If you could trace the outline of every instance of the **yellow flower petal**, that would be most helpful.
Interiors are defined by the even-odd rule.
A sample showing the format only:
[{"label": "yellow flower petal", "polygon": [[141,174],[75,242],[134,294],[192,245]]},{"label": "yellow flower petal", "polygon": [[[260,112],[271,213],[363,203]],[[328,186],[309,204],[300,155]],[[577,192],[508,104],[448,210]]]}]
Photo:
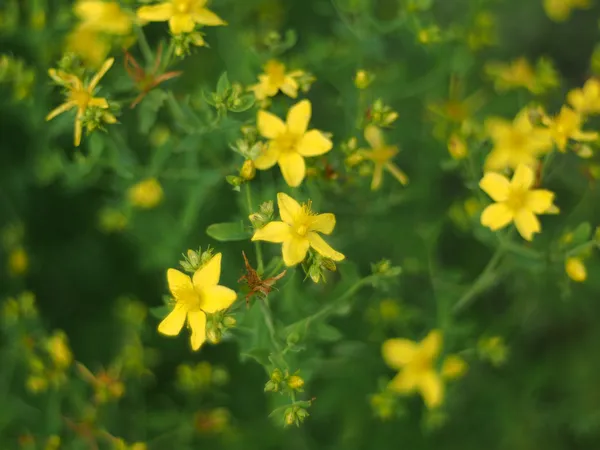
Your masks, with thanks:
[{"label": "yellow flower petal", "polygon": [[218,15],[206,8],[202,8],[193,12],[192,17],[194,21],[198,24],[208,26],[215,26],[226,25],[226,22],[221,19]]},{"label": "yellow flower petal", "polygon": [[391,162],[387,162],[385,165],[385,169],[389,171],[403,186],[408,184],[409,180],[408,176],[401,170],[398,166]]},{"label": "yellow flower petal", "polygon": [[170,19],[174,12],[173,9],[173,5],[170,1],[163,3],[159,4],[150,6],[144,6],[140,7],[137,11],[137,16],[141,19],[147,21],[166,21]]},{"label": "yellow flower petal", "polygon": [[499,202],[505,201],[507,199],[510,185],[509,181],[503,176],[497,173],[491,172],[487,172],[479,182],[479,187],[491,197],[494,201]]},{"label": "yellow flower petal", "polygon": [[391,368],[399,370],[413,359],[419,349],[416,343],[407,339],[389,339],[384,342],[382,346],[382,353],[385,363]]},{"label": "yellow flower petal", "polygon": [[203,289],[217,285],[220,278],[222,253],[217,253],[201,268],[194,273],[193,278],[193,286],[198,292]]},{"label": "yellow flower petal", "polygon": [[305,238],[298,237],[290,234],[290,238],[286,239],[283,243],[282,250],[283,259],[286,266],[293,266],[303,261],[308,251],[309,245],[309,240]]},{"label": "yellow flower petal", "polygon": [[52,120],[52,119],[61,114],[75,107],[76,107],[76,102],[72,101],[64,103],[63,104],[53,110],[46,116],[45,120],[48,121]]},{"label": "yellow flower petal", "polygon": [[541,226],[538,219],[532,212],[528,211],[521,211],[516,215],[514,219],[515,225],[519,233],[522,237],[528,241],[531,241],[534,233],[539,233],[541,230]]},{"label": "yellow flower petal", "polygon": [[306,168],[304,158],[296,152],[289,152],[280,154],[278,161],[283,177],[287,184],[291,187],[298,187],[302,182],[306,173]]},{"label": "yellow flower petal", "polygon": [[257,125],[259,133],[264,137],[269,139],[273,139],[286,131],[286,126],[282,120],[278,117],[270,113],[263,110],[259,110],[257,117]]},{"label": "yellow flower petal", "polygon": [[190,14],[177,14],[172,16],[169,20],[169,27],[172,33],[178,35],[176,34],[188,33],[193,31],[195,27],[195,24]]},{"label": "yellow flower petal", "polygon": [[294,199],[288,195],[284,193],[278,193],[277,198],[278,206],[281,219],[288,224],[292,225],[294,223],[295,219],[301,211],[302,209],[301,205]]},{"label": "yellow flower petal", "polygon": [[417,388],[419,380],[418,374],[412,371],[408,370],[403,370],[395,376],[389,383],[388,388],[393,391],[401,394],[405,394],[409,393],[413,391]]},{"label": "yellow flower petal", "polygon": [[88,103],[88,106],[93,106],[105,109],[109,108],[109,106],[108,102],[105,98],[95,97],[96,98],[91,98]]},{"label": "yellow flower petal", "polygon": [[182,303],[177,303],[174,308],[161,322],[158,327],[159,333],[169,336],[174,336],[178,335],[182,328],[185,322],[187,310]]},{"label": "yellow flower petal", "polygon": [[366,140],[373,149],[376,149],[384,146],[385,142],[383,138],[383,134],[377,126],[373,125],[369,125],[365,128],[364,135]]},{"label": "yellow flower petal", "polygon": [[526,204],[526,208],[537,214],[546,213],[553,205],[554,197],[554,193],[548,190],[539,189],[537,190],[529,191],[527,194]]},{"label": "yellow flower petal", "polygon": [[488,206],[483,211],[481,215],[481,225],[488,227],[493,231],[498,230],[508,225],[513,219],[513,213],[504,203],[497,203]]},{"label": "yellow flower petal", "polygon": [[302,136],[297,146],[298,153],[306,157],[321,155],[330,151],[333,145],[331,141],[327,138],[318,130],[310,130]]},{"label": "yellow flower petal", "polygon": [[107,72],[111,68],[114,63],[114,58],[110,58],[105,61],[101,67],[91,80],[88,88],[88,92],[93,92],[99,82]]},{"label": "yellow flower petal", "polygon": [[324,240],[318,233],[312,232],[308,232],[307,237],[312,247],[313,248],[324,257],[331,259],[334,261],[341,261],[346,258],[344,255],[336,251],[330,246]]},{"label": "yellow flower petal", "polygon": [[188,313],[188,323],[192,331],[191,340],[191,346],[194,351],[198,350],[205,341],[206,339],[206,316],[204,312],[200,311],[194,311]]},{"label": "yellow flower petal", "polygon": [[375,163],[374,165],[373,172],[373,176],[370,188],[374,191],[378,189],[381,185],[383,177],[383,165],[379,163]]},{"label": "yellow flower petal", "polygon": [[280,89],[283,93],[292,98],[296,98],[297,97],[298,89],[298,84],[295,79],[289,76],[286,76],[284,82],[280,87]]},{"label": "yellow flower petal", "polygon": [[260,170],[265,170],[269,169],[275,165],[278,159],[280,154],[279,147],[275,143],[271,141],[264,147],[261,153],[254,161],[255,167]]},{"label": "yellow flower petal", "polygon": [[438,330],[431,330],[428,334],[419,344],[420,348],[420,354],[430,360],[432,360],[438,356],[441,351],[442,347],[443,340],[442,333]]},{"label": "yellow flower petal", "polygon": [[203,299],[201,308],[206,312],[212,313],[229,308],[236,298],[236,292],[224,286],[217,285],[202,289],[202,294]]},{"label": "yellow flower petal", "polygon": [[306,100],[302,100],[290,108],[287,115],[287,127],[290,132],[299,136],[301,136],[306,133],[311,116],[311,109],[312,109],[310,101]]},{"label": "yellow flower petal", "polygon": [[430,409],[436,408],[442,404],[444,395],[444,386],[441,378],[435,371],[429,371],[422,374],[419,380],[419,389],[422,396],[427,407]]},{"label": "yellow flower petal", "polygon": [[278,243],[282,243],[290,238],[290,227],[287,223],[276,221],[274,221],[267,224],[263,227],[255,231],[251,241],[264,241]]},{"label": "yellow flower petal", "polygon": [[194,289],[191,278],[187,275],[175,269],[168,269],[167,274],[167,279],[170,291],[177,302],[189,303],[194,301],[197,297],[197,294]]},{"label": "yellow flower petal", "polygon": [[77,147],[81,144],[82,134],[82,129],[83,125],[82,124],[83,112],[80,108],[77,113],[74,126],[74,143],[75,147]]},{"label": "yellow flower petal", "polygon": [[570,279],[576,282],[584,282],[587,278],[587,271],[585,266],[581,258],[577,257],[571,257],[566,259],[565,264],[565,270]]},{"label": "yellow flower petal", "polygon": [[533,185],[535,180],[535,175],[533,170],[527,165],[522,164],[517,167],[513,176],[511,180],[511,187],[526,190],[530,189]]},{"label": "yellow flower petal", "polygon": [[330,213],[324,213],[316,216],[312,218],[312,223],[309,229],[311,231],[319,232],[327,235],[331,234],[334,228],[336,223],[336,219],[334,214]]}]

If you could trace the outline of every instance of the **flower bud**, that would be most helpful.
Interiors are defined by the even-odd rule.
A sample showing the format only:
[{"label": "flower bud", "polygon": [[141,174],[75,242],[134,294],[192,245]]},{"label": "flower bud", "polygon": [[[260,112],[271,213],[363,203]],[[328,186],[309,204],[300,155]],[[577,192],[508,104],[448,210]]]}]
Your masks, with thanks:
[{"label": "flower bud", "polygon": [[584,282],[587,278],[587,271],[585,265],[580,257],[569,257],[565,262],[565,270],[570,279],[576,282]]},{"label": "flower bud", "polygon": [[464,159],[468,154],[467,146],[464,140],[456,134],[452,134],[448,141],[448,151],[453,159],[458,160]]},{"label": "flower bud", "polygon": [[354,83],[357,88],[362,90],[367,88],[372,82],[375,76],[369,72],[365,70],[358,70],[354,78]]},{"label": "flower bud", "polygon": [[463,359],[458,356],[454,355],[449,355],[444,361],[442,367],[442,376],[447,379],[457,379],[463,376],[467,369],[467,364]]},{"label": "flower bud", "polygon": [[291,375],[287,380],[287,384],[290,389],[301,392],[303,391],[304,381],[300,376],[296,375]]},{"label": "flower bud", "polygon": [[221,330],[215,328],[211,328],[206,331],[206,336],[207,338],[212,344],[216,344],[220,342],[222,338],[222,334]]},{"label": "flower bud", "polygon": [[237,322],[235,318],[231,316],[226,316],[225,318],[224,316],[222,323],[225,328],[231,328],[236,326]]},{"label": "flower bud", "polygon": [[256,169],[253,161],[249,160],[246,160],[240,170],[240,177],[247,181],[253,180],[256,174]]}]

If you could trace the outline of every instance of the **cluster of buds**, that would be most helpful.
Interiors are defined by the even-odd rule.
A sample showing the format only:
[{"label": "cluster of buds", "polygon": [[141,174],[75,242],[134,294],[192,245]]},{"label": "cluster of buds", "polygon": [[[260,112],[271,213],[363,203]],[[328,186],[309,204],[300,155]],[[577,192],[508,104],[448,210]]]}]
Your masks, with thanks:
[{"label": "cluster of buds", "polygon": [[117,103],[110,103],[110,109],[105,109],[95,106],[88,106],[85,111],[82,118],[82,125],[85,129],[88,135],[97,130],[100,130],[106,132],[105,124],[113,124],[118,123],[115,114],[120,114],[119,108]]},{"label": "cluster of buds", "polygon": [[244,182],[251,181],[256,176],[256,169],[254,161],[262,152],[264,147],[264,142],[260,141],[256,127],[250,126],[244,126],[241,128],[242,134],[242,138],[236,140],[235,144],[230,146],[233,151],[244,157],[245,160],[236,175],[230,175],[226,177],[226,181],[231,185],[235,191],[239,191],[241,186]]},{"label": "cluster of buds", "polygon": [[208,362],[204,361],[193,366],[186,364],[179,365],[177,369],[176,384],[179,389],[186,392],[198,392],[207,390],[213,386],[224,386],[229,380],[229,374],[224,368],[214,367]]},{"label": "cluster of buds", "polygon": [[507,361],[509,350],[504,340],[501,336],[493,336],[491,337],[482,337],[477,344],[477,351],[478,355],[481,360],[487,361],[497,368],[502,365]]},{"label": "cluster of buds", "polygon": [[286,426],[294,425],[299,426],[309,415],[308,411],[304,407],[296,405],[293,405],[286,409],[284,413],[284,421]]},{"label": "cluster of buds", "polygon": [[210,261],[213,256],[213,249],[209,247],[203,252],[199,246],[197,251],[189,249],[185,255],[183,260],[179,261],[180,264],[184,271],[190,273],[194,273]]},{"label": "cluster of buds", "polygon": [[309,257],[302,264],[303,269],[306,274],[315,283],[319,283],[321,280],[326,283],[326,272],[336,272],[337,267],[334,261],[319,254],[319,253],[310,251]]},{"label": "cluster of buds", "polygon": [[211,93],[202,92],[205,101],[216,109],[219,115],[225,115],[227,111],[236,112],[242,112],[247,110],[254,105],[255,98],[253,94],[248,93],[240,83],[230,83],[226,71],[218,80],[216,91]]},{"label": "cluster of buds", "polygon": [[271,373],[269,381],[265,384],[264,392],[277,392],[281,393],[286,392],[290,393],[293,392],[303,392],[304,380],[298,375],[299,371],[298,371],[291,375],[287,369],[283,371],[276,367]]},{"label": "cluster of buds", "polygon": [[224,311],[219,311],[212,314],[207,314],[206,334],[208,341],[214,344],[221,342],[224,333],[229,329],[235,327],[236,323],[236,319],[232,316],[227,314],[227,311],[223,310]]},{"label": "cluster of buds", "polygon": [[120,399],[125,394],[125,386],[121,378],[121,367],[112,364],[108,369],[101,369],[96,375],[80,363],[76,363],[78,372],[82,379],[92,386],[94,393],[94,399],[97,404],[104,404],[108,402]]},{"label": "cluster of buds", "polygon": [[35,343],[30,339],[26,340],[26,350],[28,354],[29,375],[26,381],[26,385],[29,391],[33,393],[37,393],[45,391],[51,387],[57,388],[64,384],[67,380],[66,373],[72,362],[72,354],[68,345],[66,335],[61,331],[56,331],[52,336],[46,339],[43,343],[41,352],[36,352],[34,347]]},{"label": "cluster of buds", "polygon": [[367,122],[382,128],[389,127],[392,123],[396,121],[398,117],[398,113],[389,106],[384,104],[381,99],[377,99],[369,108],[367,112]]},{"label": "cluster of buds", "polygon": [[36,318],[38,313],[35,303],[35,297],[33,293],[27,291],[22,293],[16,298],[10,297],[3,302],[1,315],[3,324],[6,326],[15,325],[19,320],[26,319]]},{"label": "cluster of buds", "polygon": [[180,33],[172,35],[172,43],[174,50],[175,55],[181,58],[185,57],[190,55],[193,47],[208,47],[208,45],[204,39],[204,34],[198,31],[194,31],[190,33]]},{"label": "cluster of buds", "polygon": [[35,79],[35,74],[34,70],[26,66],[23,60],[14,58],[7,55],[0,55],[0,83],[4,83],[11,84],[15,100],[21,100],[29,95]]},{"label": "cluster of buds", "polygon": [[252,225],[255,230],[262,228],[273,219],[274,212],[274,208],[273,201],[268,201],[261,204],[258,212],[254,212],[249,215],[249,219]]}]

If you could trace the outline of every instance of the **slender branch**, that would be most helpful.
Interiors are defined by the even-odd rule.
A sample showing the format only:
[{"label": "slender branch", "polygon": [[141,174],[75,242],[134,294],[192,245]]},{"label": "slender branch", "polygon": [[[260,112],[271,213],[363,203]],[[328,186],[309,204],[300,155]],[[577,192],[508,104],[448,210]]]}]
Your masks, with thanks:
[{"label": "slender branch", "polygon": [[141,27],[137,26],[136,28],[136,34],[138,38],[140,49],[147,64],[152,63],[154,58],[153,53],[146,38],[145,34]]},{"label": "slender branch", "polygon": [[[264,263],[262,253],[262,249],[259,241],[254,241],[254,244],[257,262],[257,273],[262,274],[264,267]],[[245,184],[246,198],[248,210],[248,214],[252,214],[253,210],[252,197],[250,183],[246,182]]]}]

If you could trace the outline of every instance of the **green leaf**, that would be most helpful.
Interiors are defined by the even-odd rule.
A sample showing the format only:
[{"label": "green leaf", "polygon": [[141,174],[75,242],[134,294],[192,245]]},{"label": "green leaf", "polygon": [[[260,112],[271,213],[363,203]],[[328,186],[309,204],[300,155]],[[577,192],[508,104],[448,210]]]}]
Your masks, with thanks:
[{"label": "green leaf", "polygon": [[250,94],[251,95],[245,95],[241,97],[238,99],[238,103],[229,107],[229,110],[233,112],[242,112],[247,110],[251,108],[254,104],[255,100],[254,95]]},{"label": "green leaf", "polygon": [[217,94],[222,98],[223,98],[226,91],[232,87],[228,78],[227,72],[223,72],[223,73],[220,77],[217,83]]},{"label": "green leaf", "polygon": [[583,222],[574,229],[573,234],[573,238],[569,245],[573,247],[583,244],[589,240],[592,232],[591,226],[589,222]]},{"label": "green leaf", "polygon": [[154,317],[158,319],[163,319],[171,312],[171,308],[166,305],[150,308],[150,314]]},{"label": "green leaf", "polygon": [[246,352],[241,353],[242,360],[246,359],[251,358],[263,366],[267,367],[271,365],[269,360],[270,352],[267,348],[254,348]]},{"label": "green leaf", "polygon": [[151,127],[155,124],[158,112],[167,98],[167,93],[159,89],[156,89],[149,92],[139,106],[138,119],[139,117],[139,130],[141,134],[146,134],[150,131]]},{"label": "green leaf", "polygon": [[244,227],[244,223],[240,220],[239,222],[231,222],[212,224],[206,230],[207,234],[214,239],[222,242],[248,240],[251,236],[250,231]]},{"label": "green leaf", "polygon": [[317,339],[322,341],[329,342],[337,342],[343,338],[343,334],[336,328],[326,323],[318,323],[313,325],[314,328],[313,333]]}]

